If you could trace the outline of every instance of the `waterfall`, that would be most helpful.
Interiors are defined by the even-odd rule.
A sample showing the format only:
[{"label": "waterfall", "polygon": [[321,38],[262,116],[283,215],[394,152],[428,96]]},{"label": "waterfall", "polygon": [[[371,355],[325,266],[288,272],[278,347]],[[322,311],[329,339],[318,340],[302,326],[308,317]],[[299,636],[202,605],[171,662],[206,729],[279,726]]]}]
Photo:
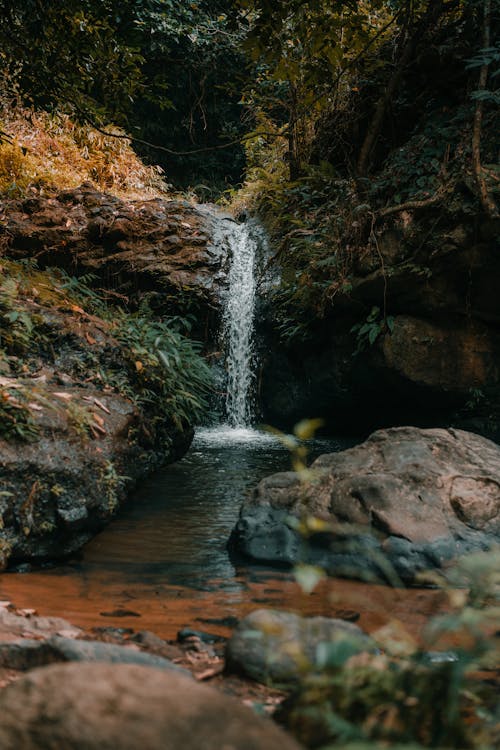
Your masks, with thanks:
[{"label": "waterfall", "polygon": [[255,384],[256,358],[254,344],[254,325],[256,294],[256,268],[259,251],[267,244],[262,227],[256,220],[250,219],[240,224],[227,216],[215,216],[213,240],[214,245],[224,248],[229,265],[226,290],[223,301],[222,342],[225,353],[225,365],[227,373],[225,408],[226,422],[234,428],[250,427],[254,420],[255,408],[255,400],[254,396]]},{"label": "waterfall", "polygon": [[223,323],[224,338],[226,345],[227,384],[226,401],[226,412],[228,421],[232,427],[244,427],[252,424],[253,410],[252,388],[254,383],[255,364],[254,359],[254,322],[256,287],[255,269],[257,245],[256,239],[252,234],[250,222],[239,224],[227,222],[226,235],[230,253],[230,265],[228,277],[228,286]]}]

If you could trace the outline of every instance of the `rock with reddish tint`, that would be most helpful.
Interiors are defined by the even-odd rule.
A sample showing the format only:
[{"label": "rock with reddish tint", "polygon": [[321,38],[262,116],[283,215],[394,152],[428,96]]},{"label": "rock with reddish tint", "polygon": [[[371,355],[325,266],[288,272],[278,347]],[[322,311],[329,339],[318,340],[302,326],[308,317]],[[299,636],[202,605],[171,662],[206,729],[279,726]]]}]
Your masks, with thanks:
[{"label": "rock with reddish tint", "polygon": [[223,269],[225,250],[213,247],[210,242],[211,228],[210,217],[186,201],[178,201],[159,198],[144,200],[125,200],[96,190],[89,182],[79,187],[47,197],[30,198],[23,201],[2,201],[6,220],[0,229],[4,253],[13,258],[36,257],[40,266],[57,266],[73,273],[95,273],[107,287],[111,278],[114,289],[127,295],[152,291],[160,292],[163,298],[180,294],[207,309],[218,302],[220,285],[226,277]]},{"label": "rock with reddish tint", "polygon": [[[490,548],[500,542],[500,448],[489,440],[465,431],[440,429],[421,430],[410,426],[377,431],[364,443],[346,451],[321,456],[312,465],[314,477],[307,481],[291,472],[272,475],[261,481],[250,499],[244,503],[230,543],[239,551],[252,559],[292,563],[303,560],[321,565],[333,574],[357,578],[413,581],[419,572],[434,568],[444,568],[460,555]],[[325,520],[324,528],[311,527],[309,537],[304,539],[289,521],[291,516],[299,519],[315,517]]]},{"label": "rock with reddish tint", "polygon": [[140,393],[140,383],[127,349],[116,341],[111,321],[86,312],[69,298],[56,294],[43,276],[37,289],[34,283],[19,295],[22,314],[36,323],[37,337],[33,336],[30,347],[12,361],[2,359],[5,367],[0,376],[0,399],[18,417],[12,421],[17,432],[10,434],[0,428],[0,570],[14,563],[66,556],[77,550],[108,523],[136,482],[163,464],[176,459],[186,451],[192,438],[192,430],[188,425],[180,426],[163,411],[160,403],[143,406],[123,394]]},{"label": "rock with reddish tint", "polygon": [[302,617],[293,613],[268,609],[259,609],[242,619],[228,643],[226,651],[226,661],[228,671],[241,673],[259,682],[280,687],[289,687],[297,684],[305,672],[311,673],[323,669],[333,647],[348,649],[350,654],[372,649],[374,644],[357,625],[337,619],[324,617]]},{"label": "rock with reddish tint", "polygon": [[300,745],[268,719],[260,717],[234,699],[201,685],[182,675],[134,665],[75,664],[71,665],[55,665],[35,670],[0,692],[0,747],[4,750],[106,750],[135,750],[142,748],[149,750],[285,750],[300,750]]},{"label": "rock with reddish tint", "polygon": [[[155,446],[150,445],[150,434],[144,434],[145,424],[140,410],[129,400],[116,393],[104,393],[90,387],[62,388],[49,382],[35,385],[42,405],[33,415],[39,431],[38,439],[30,442],[13,442],[0,439],[0,568],[21,561],[41,560],[65,556],[79,549],[110,521],[136,481],[167,461],[187,450],[192,434],[191,430],[181,431],[170,424]],[[30,393],[35,384],[12,378],[12,382]],[[94,419],[101,432],[87,435],[86,423]],[[82,425],[75,424],[75,416],[82,419]]]},{"label": "rock with reddish tint", "polygon": [[22,637],[30,639],[42,640],[54,635],[60,635],[67,638],[77,638],[83,631],[61,618],[40,616],[34,610],[24,609],[15,609],[9,601],[0,602],[0,644],[16,641]]}]

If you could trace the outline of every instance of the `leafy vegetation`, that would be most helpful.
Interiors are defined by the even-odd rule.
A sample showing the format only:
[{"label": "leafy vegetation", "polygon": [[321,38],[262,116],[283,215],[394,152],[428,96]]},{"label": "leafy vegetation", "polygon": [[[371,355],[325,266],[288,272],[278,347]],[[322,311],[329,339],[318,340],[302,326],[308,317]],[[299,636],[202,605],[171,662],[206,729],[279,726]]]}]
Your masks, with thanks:
[{"label": "leafy vegetation", "polygon": [[[498,47],[496,41],[500,12],[499,1],[465,0],[458,2],[375,2],[311,3],[289,0],[274,5],[256,0],[241,0],[240,4],[254,15],[247,42],[259,73],[249,87],[248,97],[254,110],[256,126],[246,144],[248,165],[246,182],[237,198],[264,216],[278,248],[277,258],[284,274],[275,302],[278,311],[277,330],[285,341],[306,339],[337,298],[348,293],[359,262],[372,256],[374,267],[383,265],[378,244],[380,237],[391,226],[407,229],[418,212],[498,216],[498,108],[495,103],[498,92]],[[483,28],[482,41],[476,29]]]},{"label": "leafy vegetation", "polygon": [[30,408],[22,392],[8,387],[2,387],[0,390],[0,437],[9,441],[30,442],[39,438],[39,430],[36,424],[33,420]]},{"label": "leafy vegetation", "polygon": [[[308,748],[352,747],[372,748],[381,747],[494,748],[498,742],[498,707],[495,674],[499,652],[498,634],[495,626],[499,613],[499,551],[491,553],[477,553],[464,558],[445,577],[427,574],[424,578],[448,591],[451,613],[429,620],[422,644],[417,643],[396,620],[372,634],[380,649],[370,653],[350,640],[321,644],[318,648],[319,669],[307,671],[298,690],[285,704],[280,718]],[[321,577],[315,572],[313,586]],[[311,574],[304,578],[308,585]]]},{"label": "leafy vegetation", "polygon": [[[242,132],[239,80],[245,65],[239,42],[243,32],[232,24],[229,11],[234,3],[224,1],[187,3],[176,0],[55,0],[28,0],[20,4],[11,0],[0,2],[0,40],[4,57],[5,85],[12,99],[12,90],[29,106],[66,113],[73,121],[95,125],[107,132],[110,121],[127,130],[144,156],[154,163],[159,163],[182,187],[208,182],[209,192],[215,182],[222,186],[241,177],[244,166],[243,151],[238,140]],[[206,158],[200,160],[197,152],[201,149]],[[0,129],[10,135],[8,125]],[[124,132],[110,129],[122,137]]]},{"label": "leafy vegetation", "polygon": [[[29,187],[39,191],[77,187],[85,182],[92,182],[97,188],[125,197],[149,195],[153,196],[167,193],[167,185],[162,177],[162,169],[157,166],[146,167],[133,151],[128,141],[108,135],[104,135],[87,124],[80,124],[65,113],[57,112],[52,114],[23,107],[20,103],[14,107],[4,95],[0,105],[0,129],[9,133],[10,139],[0,143],[0,194],[9,197],[21,197],[29,192]],[[112,133],[123,135],[123,131],[117,128],[111,128]]]},{"label": "leafy vegetation", "polygon": [[124,354],[131,367],[135,370],[135,382],[131,394],[146,410],[149,404],[154,404],[159,414],[169,418],[180,428],[200,421],[208,409],[207,397],[212,381],[211,370],[200,355],[201,346],[185,337],[168,321],[153,320],[140,312],[134,315],[120,315],[113,326],[113,332],[122,345]]},{"label": "leafy vegetation", "polygon": [[[150,428],[162,433],[173,423],[179,428],[185,428],[200,420],[208,407],[207,398],[211,385],[211,373],[201,354],[201,347],[181,333],[185,326],[182,318],[158,320],[145,305],[138,313],[129,313],[115,301],[111,304],[104,293],[90,288],[91,276],[76,279],[60,269],[38,270],[36,264],[2,261],[0,295],[0,371],[6,375],[5,383],[16,382],[14,376],[22,378],[39,370],[42,364],[55,367],[59,350],[62,345],[67,353],[65,364],[71,377],[93,383],[98,387],[113,388],[136,403],[150,422]],[[2,425],[0,434],[7,439],[34,439],[39,431],[32,418],[32,406],[21,388],[13,392],[6,386],[2,393]],[[70,401],[66,406],[68,422],[81,437],[96,437],[92,414],[85,407]],[[105,334],[108,346],[95,346],[96,342],[90,333],[76,335],[72,324],[74,319],[89,320]]]}]

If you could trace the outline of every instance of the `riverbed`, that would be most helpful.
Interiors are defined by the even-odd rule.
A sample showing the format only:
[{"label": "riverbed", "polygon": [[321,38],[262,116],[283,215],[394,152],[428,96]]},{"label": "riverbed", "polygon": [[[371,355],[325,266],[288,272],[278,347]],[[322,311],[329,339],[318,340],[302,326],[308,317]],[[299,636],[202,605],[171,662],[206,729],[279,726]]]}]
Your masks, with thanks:
[{"label": "riverbed", "polygon": [[[292,571],[273,569],[232,560],[227,549],[227,541],[246,493],[265,475],[290,468],[290,453],[278,437],[262,431],[220,427],[199,430],[188,454],[180,461],[161,470],[139,487],[114,521],[85,547],[79,556],[54,567],[21,573],[5,573],[0,578],[0,598],[10,600],[18,607],[35,608],[40,614],[62,616],[74,624],[86,628],[131,628],[135,630],[150,630],[167,639],[175,639],[178,630],[184,627],[197,628],[228,635],[232,624],[251,610],[262,606],[283,608],[302,613],[344,617],[356,621],[369,632],[390,621],[398,621],[415,636],[419,636],[429,617],[447,608],[447,598],[442,592],[423,589],[396,589],[337,579],[324,580],[311,594],[304,593],[296,583]],[[321,453],[345,449],[349,443],[337,437],[312,441],[308,444],[310,461]]]}]

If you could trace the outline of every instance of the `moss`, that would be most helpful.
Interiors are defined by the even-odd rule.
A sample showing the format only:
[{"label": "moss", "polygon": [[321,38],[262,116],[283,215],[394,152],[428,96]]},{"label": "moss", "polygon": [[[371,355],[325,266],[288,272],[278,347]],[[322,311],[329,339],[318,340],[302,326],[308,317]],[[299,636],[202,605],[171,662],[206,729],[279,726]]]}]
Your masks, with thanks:
[{"label": "moss", "polygon": [[12,546],[11,542],[3,538],[0,538],[0,570],[6,568],[12,553]]}]

